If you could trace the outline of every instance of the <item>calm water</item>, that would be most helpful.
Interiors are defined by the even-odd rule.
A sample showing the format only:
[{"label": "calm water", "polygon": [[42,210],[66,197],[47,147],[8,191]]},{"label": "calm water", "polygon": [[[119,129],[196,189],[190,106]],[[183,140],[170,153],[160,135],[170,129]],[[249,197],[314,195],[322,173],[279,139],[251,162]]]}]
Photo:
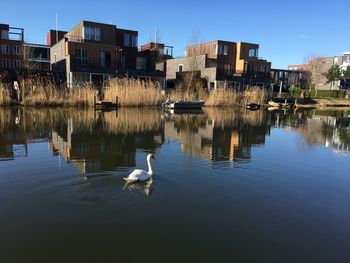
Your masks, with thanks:
[{"label": "calm water", "polygon": [[[116,112],[100,112],[69,110],[0,109],[0,262],[255,262],[350,262],[350,111],[309,111],[291,112],[275,111],[239,112],[231,110],[208,109],[190,114],[166,113],[156,110],[122,109]],[[135,168],[147,168],[145,160],[147,153],[155,153],[154,169],[156,174],[151,182],[127,185],[122,178]]]}]

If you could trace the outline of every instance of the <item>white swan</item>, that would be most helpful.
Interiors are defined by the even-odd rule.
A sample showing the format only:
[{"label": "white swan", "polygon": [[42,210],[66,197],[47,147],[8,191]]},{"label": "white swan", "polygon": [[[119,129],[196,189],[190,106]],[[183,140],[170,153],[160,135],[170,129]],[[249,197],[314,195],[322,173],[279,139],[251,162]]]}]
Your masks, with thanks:
[{"label": "white swan", "polygon": [[130,174],[126,177],[123,178],[124,180],[128,182],[132,182],[145,181],[152,177],[153,173],[152,167],[151,164],[151,159],[154,159],[154,155],[152,154],[148,154],[147,156],[148,172],[147,172],[144,170],[140,169],[136,169]]}]

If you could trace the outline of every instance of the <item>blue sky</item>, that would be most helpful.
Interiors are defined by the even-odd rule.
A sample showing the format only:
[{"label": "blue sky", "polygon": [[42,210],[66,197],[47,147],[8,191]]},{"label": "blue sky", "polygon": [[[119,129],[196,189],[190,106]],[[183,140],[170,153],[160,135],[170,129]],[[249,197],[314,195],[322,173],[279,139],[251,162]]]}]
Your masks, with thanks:
[{"label": "blue sky", "polygon": [[49,1],[2,1],[0,23],[6,23],[16,27],[23,27],[25,31],[25,40],[34,43],[45,43],[45,35],[48,30],[55,28],[55,17],[58,12],[58,22],[60,30],[68,30],[82,20],[88,20],[115,24],[120,27],[139,31],[139,44],[149,41],[156,28],[160,34],[161,40],[166,43],[175,47],[174,53],[177,57],[183,55],[185,46],[193,41],[193,32],[197,32],[195,39],[202,41],[206,41],[218,39],[232,41],[240,41],[251,42],[260,44],[260,56],[272,62],[273,68],[285,68],[290,64],[296,64],[303,63],[306,56],[311,55],[334,56],[350,50],[350,0],[319,1],[313,0],[274,1],[270,0],[230,1],[185,1],[181,0],[173,1],[101,1],[65,1]]}]

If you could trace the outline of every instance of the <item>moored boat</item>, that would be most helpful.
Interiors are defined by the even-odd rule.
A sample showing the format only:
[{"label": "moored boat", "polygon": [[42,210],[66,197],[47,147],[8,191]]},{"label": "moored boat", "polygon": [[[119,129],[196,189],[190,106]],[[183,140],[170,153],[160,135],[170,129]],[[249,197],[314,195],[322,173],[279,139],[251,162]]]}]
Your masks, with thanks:
[{"label": "moored boat", "polygon": [[162,105],[163,107],[171,109],[201,109],[204,105],[205,101],[203,100],[186,101],[178,100],[174,101],[167,99]]}]

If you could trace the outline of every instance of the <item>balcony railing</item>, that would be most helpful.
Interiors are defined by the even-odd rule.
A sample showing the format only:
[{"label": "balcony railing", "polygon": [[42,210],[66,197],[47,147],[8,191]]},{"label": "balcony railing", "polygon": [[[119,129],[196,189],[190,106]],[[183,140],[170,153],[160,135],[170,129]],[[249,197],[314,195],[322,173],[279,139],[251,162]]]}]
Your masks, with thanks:
[{"label": "balcony railing", "polygon": [[66,38],[68,41],[73,42],[84,43],[85,41],[85,39],[81,37],[79,37],[67,35]]}]

